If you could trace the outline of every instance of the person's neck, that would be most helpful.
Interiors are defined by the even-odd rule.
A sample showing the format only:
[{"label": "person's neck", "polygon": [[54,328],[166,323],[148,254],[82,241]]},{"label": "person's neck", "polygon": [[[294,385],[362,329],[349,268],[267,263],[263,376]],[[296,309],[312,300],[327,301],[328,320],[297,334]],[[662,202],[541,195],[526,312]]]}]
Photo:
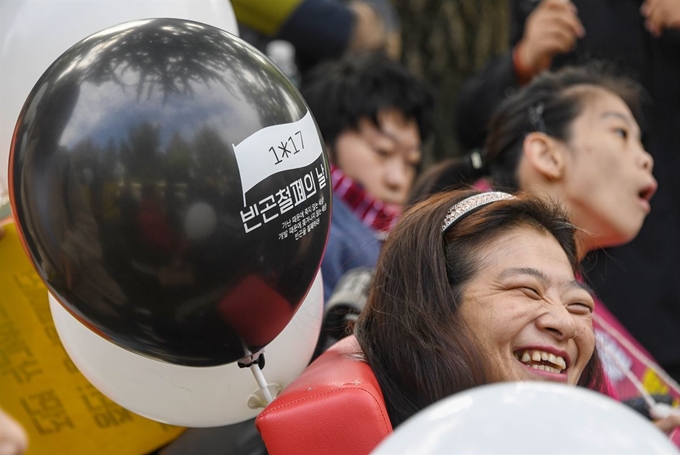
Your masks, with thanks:
[{"label": "person's neck", "polygon": [[385,234],[391,230],[401,215],[401,207],[391,204],[387,204],[379,200],[370,194],[358,183],[345,174],[340,168],[331,163],[331,177],[334,195],[338,197],[346,203],[354,215],[364,224],[377,232]]},{"label": "person's neck", "polygon": [[582,218],[577,207],[573,207],[564,197],[565,189],[560,186],[558,182],[551,182],[544,179],[537,178],[532,180],[526,180],[522,186],[523,190],[530,194],[537,196],[544,200],[559,205],[575,228],[575,236],[576,250],[578,261],[581,262],[586,256],[590,252],[600,247],[597,241],[596,235],[588,229],[587,225]]},{"label": "person's neck", "polygon": [[613,246],[613,239],[605,235],[603,229],[596,221],[594,216],[588,211],[583,209],[581,206],[572,204],[566,201],[562,201],[562,206],[571,222],[575,227],[575,239],[576,243],[578,260],[582,261],[590,252],[610,246]]},{"label": "person's neck", "polygon": [[526,194],[530,194],[557,205],[561,208],[575,229],[576,256],[580,263],[590,252],[601,247],[598,239],[594,232],[591,231],[588,221],[589,217],[576,206],[570,203],[567,196],[568,190],[564,185],[563,180],[552,180],[547,178],[525,162],[527,161],[522,161],[518,175],[520,189]]}]

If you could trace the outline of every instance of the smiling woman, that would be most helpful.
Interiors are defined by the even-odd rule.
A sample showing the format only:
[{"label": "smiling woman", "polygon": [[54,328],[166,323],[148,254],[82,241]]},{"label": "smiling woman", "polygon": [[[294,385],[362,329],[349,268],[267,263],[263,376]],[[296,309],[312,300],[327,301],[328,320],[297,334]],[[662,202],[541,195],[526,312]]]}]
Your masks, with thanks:
[{"label": "smiling woman", "polygon": [[595,341],[591,318],[594,304],[588,290],[576,280],[577,262],[574,228],[558,208],[534,198],[503,193],[482,193],[463,191],[439,194],[410,208],[387,239],[377,266],[368,303],[357,324],[355,333],[366,359],[378,379],[392,424],[396,427],[413,414],[444,397],[478,385],[504,381],[535,380],[601,387],[602,375],[595,349]]},{"label": "smiling woman", "polygon": [[575,278],[573,271],[559,242],[549,233],[538,231],[534,226],[520,226],[500,235],[481,248],[476,258],[480,271],[465,286],[460,310],[462,318],[477,336],[485,355],[490,362],[487,376],[492,381],[543,379],[576,384],[593,351],[594,338],[591,317],[594,304],[591,296]]}]

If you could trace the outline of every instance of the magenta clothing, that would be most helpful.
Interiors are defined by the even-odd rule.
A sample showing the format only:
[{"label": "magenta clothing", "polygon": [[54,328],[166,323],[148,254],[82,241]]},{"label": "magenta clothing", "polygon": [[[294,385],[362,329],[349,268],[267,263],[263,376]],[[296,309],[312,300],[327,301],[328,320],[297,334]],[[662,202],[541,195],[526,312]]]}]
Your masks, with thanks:
[{"label": "magenta clothing", "polygon": [[[668,376],[651,356],[632,336],[619,322],[600,300],[595,297],[596,304],[593,316],[593,323],[596,335],[598,352],[601,358],[607,378],[619,401],[625,401],[639,397],[640,393],[637,387],[642,387],[651,394],[670,395],[673,399],[673,406],[680,407],[680,386]],[[671,438],[676,445],[680,448],[680,431],[676,429]],[[626,370],[634,375],[635,381],[627,376]]]}]

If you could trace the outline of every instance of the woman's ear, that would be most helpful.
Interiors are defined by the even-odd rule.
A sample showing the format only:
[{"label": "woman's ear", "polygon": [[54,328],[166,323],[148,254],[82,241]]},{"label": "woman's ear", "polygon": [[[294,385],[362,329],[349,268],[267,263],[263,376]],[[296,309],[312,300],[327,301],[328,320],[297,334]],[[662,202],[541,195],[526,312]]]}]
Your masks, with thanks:
[{"label": "woman's ear", "polygon": [[540,132],[531,132],[525,138],[523,144],[523,155],[526,163],[545,178],[549,180],[558,180],[563,177],[565,163],[562,149],[557,141],[545,134]]}]

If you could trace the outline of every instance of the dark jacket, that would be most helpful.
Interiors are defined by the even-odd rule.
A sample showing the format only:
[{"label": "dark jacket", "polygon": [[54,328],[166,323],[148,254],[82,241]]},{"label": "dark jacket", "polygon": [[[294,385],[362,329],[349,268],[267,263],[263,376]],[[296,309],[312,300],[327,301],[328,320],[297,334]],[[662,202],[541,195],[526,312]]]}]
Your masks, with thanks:
[{"label": "dark jacket", "polygon": [[353,214],[347,204],[334,194],[333,199],[333,208],[330,233],[321,267],[324,286],[324,300],[326,304],[341,277],[350,270],[361,267],[375,268],[381,247],[381,243],[376,236],[376,231],[363,224],[359,218]]}]

